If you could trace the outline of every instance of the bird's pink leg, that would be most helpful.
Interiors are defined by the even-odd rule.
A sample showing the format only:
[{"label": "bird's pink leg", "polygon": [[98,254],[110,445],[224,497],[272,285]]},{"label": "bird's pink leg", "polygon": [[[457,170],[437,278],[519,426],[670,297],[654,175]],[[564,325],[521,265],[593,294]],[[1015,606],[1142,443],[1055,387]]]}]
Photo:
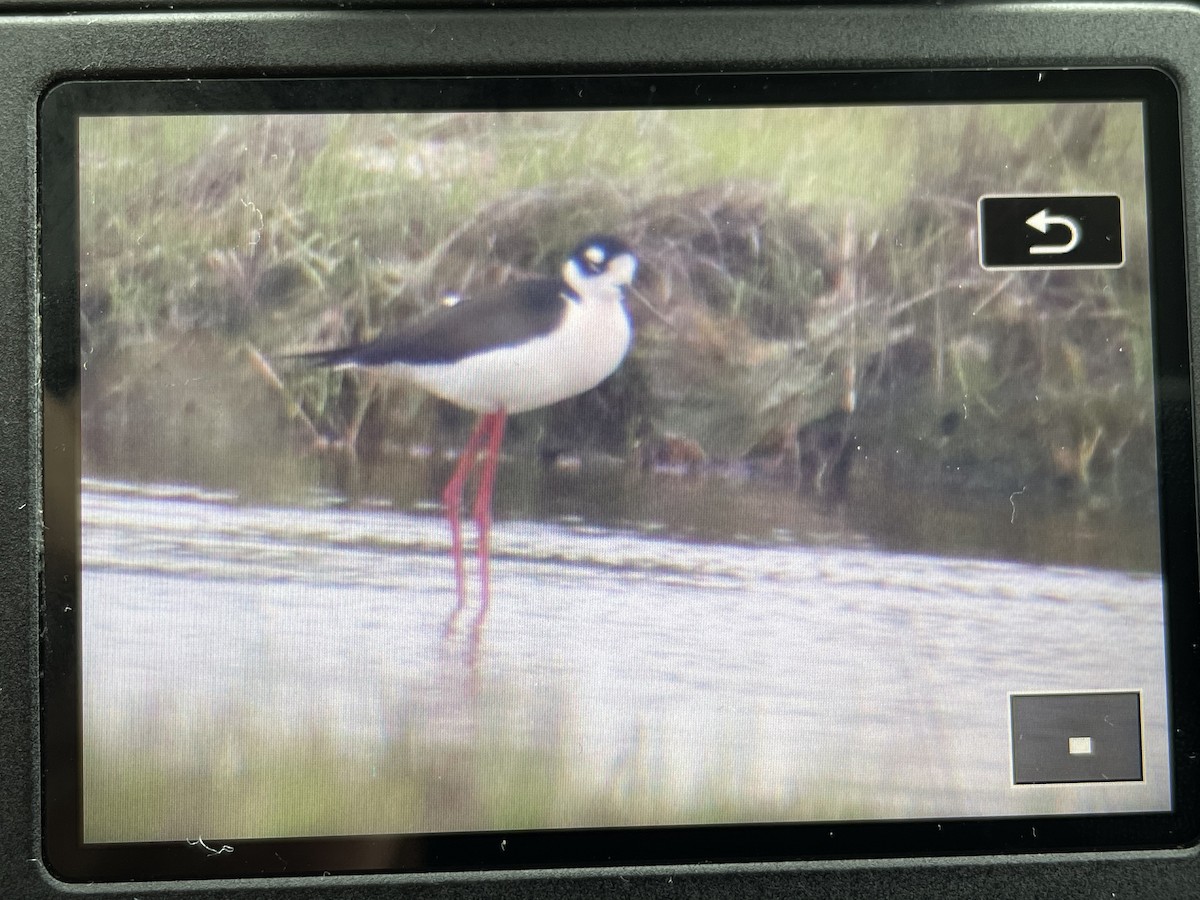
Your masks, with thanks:
[{"label": "bird's pink leg", "polygon": [[446,625],[446,634],[450,633],[458,616],[466,606],[466,588],[461,535],[460,514],[464,484],[474,466],[480,444],[489,425],[490,414],[481,417],[471,434],[462,452],[450,479],[444,488],[442,497],[447,518],[450,524],[452,537],[452,551],[454,559],[457,597],[457,605]]},{"label": "bird's pink leg", "polygon": [[489,545],[488,539],[492,517],[492,495],[500,448],[504,434],[507,414],[504,409],[484,417],[490,422],[489,438],[473,510],[473,516],[478,529],[478,552],[481,588],[481,606],[477,622],[482,623],[488,607],[490,596],[490,586],[488,561]]}]

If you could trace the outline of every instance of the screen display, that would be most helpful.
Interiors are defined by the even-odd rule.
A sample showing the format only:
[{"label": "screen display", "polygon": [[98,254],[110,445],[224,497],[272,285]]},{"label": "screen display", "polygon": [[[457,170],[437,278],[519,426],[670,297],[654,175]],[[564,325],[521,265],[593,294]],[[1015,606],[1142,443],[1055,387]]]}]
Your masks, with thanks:
[{"label": "screen display", "polygon": [[[70,416],[78,436],[74,705],[80,845],[154,845],[220,864],[258,843],[294,847],[297,839],[496,839],[500,852],[588,829],[841,825],[1172,814],[1168,567],[1164,557],[1160,331],[1184,326],[1182,297],[1164,298],[1153,259],[1146,97],[1053,97],[782,100],[753,78],[696,104],[636,78],[638,101],[522,102],[515,88],[493,103],[459,102],[409,81],[388,102],[302,109],[247,101],[196,109],[74,109],[69,259],[78,377]],[[348,868],[441,868],[431,853]]]}]

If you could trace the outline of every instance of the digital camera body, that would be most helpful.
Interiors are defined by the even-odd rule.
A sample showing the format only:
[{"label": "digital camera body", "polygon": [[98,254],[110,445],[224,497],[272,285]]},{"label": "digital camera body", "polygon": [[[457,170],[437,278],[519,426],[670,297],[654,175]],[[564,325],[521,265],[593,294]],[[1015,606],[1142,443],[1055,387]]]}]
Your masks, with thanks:
[{"label": "digital camera body", "polygon": [[[1200,7],[1188,3],[1018,3],[927,5],[276,5],[104,4],[0,14],[0,884],[12,896],[1193,896],[1200,887],[1193,376],[1199,338],[1190,322],[1200,271]],[[889,612],[856,666],[792,670],[791,660],[827,652],[799,642],[769,667],[784,682],[751,718],[702,718],[659,735],[657,722],[743,701],[671,693],[641,713],[639,738],[592,756],[580,729],[549,760],[524,748],[504,766],[603,772],[604,798],[622,793],[621,812],[456,820],[447,828],[284,823],[211,834],[186,814],[195,798],[263,790],[258,806],[322,793],[305,781],[252,782],[254,750],[278,739],[259,730],[262,709],[291,710],[301,725],[354,703],[305,706],[320,682],[299,660],[342,612],[291,638],[309,610],[299,560],[320,553],[312,578],[359,564],[339,553],[377,553],[361,578],[392,558],[437,609],[410,627],[429,632],[429,673],[406,670],[381,644],[378,668],[341,675],[350,686],[453,671],[454,715],[433,700],[394,702],[405,742],[437,724],[419,777],[423,798],[459,743],[441,741],[456,728],[587,721],[587,689],[542,722],[521,697],[544,675],[499,684],[495,673],[522,670],[540,641],[505,643],[506,610],[534,602],[544,588],[585,637],[563,645],[564,686],[630,667],[633,677],[611,690],[629,703],[691,643],[656,637],[636,662],[570,663],[618,644],[581,609],[634,586],[662,605],[641,631],[703,634],[696,596],[737,597],[743,553],[774,566],[761,602],[802,577],[826,587],[807,589],[743,645],[738,613],[716,631],[694,676],[730,654],[753,668],[772,644],[870,596]],[[460,535],[395,538],[396,509],[413,512],[414,527],[439,528],[444,475],[432,462],[430,484],[402,500],[344,474],[378,451],[393,472],[455,454],[471,427],[462,413],[337,368],[290,368],[289,357],[414,372],[447,396],[446,368],[480,353],[419,347],[436,330],[399,331],[412,313],[450,320],[471,293],[563,278],[550,294],[568,312],[588,299],[582,271],[603,275],[609,248],[633,247],[639,271],[623,299],[637,340],[607,390],[529,428],[514,418],[498,461],[490,604],[463,598],[487,569],[487,523],[465,575]],[[647,813],[639,802],[686,777],[669,749],[711,744],[714,772],[735,772],[746,720],[759,723],[751,746],[769,746],[775,708],[808,691],[816,704],[856,686],[830,714],[935,750],[897,770],[896,804],[863,771],[884,758],[857,726],[817,774],[858,773],[831,803],[794,815],[764,755],[739,776],[766,785],[754,813],[714,791],[689,813]],[[245,416],[281,435],[287,474],[338,499],[284,501],[246,487],[226,504],[226,461],[198,464],[156,391],[224,369],[245,372]],[[955,659],[959,632],[1028,634],[1018,646],[1069,644],[1060,679],[995,677],[993,731],[962,725],[931,672]],[[858,536],[833,540],[839,552],[896,551],[895,572],[930,554],[982,562],[968,576],[934,569],[839,593],[865,563],[860,556],[835,557],[791,519],[761,518],[772,494],[805,495],[805,518]],[[1022,538],[975,536],[950,507],[919,490],[881,493],[855,514],[856,477],[929,476],[984,505],[1006,536],[1021,522],[1029,498],[1043,520]],[[226,733],[200,768],[234,773],[191,791],[157,770],[122,772],[136,735],[148,751],[172,745],[174,772],[190,771],[188,738],[209,720]],[[680,397],[689,382],[744,387],[741,404],[761,417],[730,439]],[[1003,796],[972,801],[967,767],[936,777],[938,746],[1003,759]],[[972,431],[976,421],[1012,421],[1004,405],[1034,368],[1059,406],[1010,431]],[[175,657],[194,660],[181,684],[235,678],[212,705],[145,695]],[[165,549],[188,534],[266,535],[280,521],[291,524],[250,560],[227,549]],[[191,231],[187,277],[160,275],[173,251],[157,229],[220,221],[209,247]],[[929,543],[884,535],[861,523],[924,502]],[[336,581],[328,596],[362,596],[369,615],[398,622],[394,585]],[[1035,598],[1011,623],[954,619],[981,584],[991,603]],[[1046,450],[1029,468],[988,466],[996,441],[1025,440]],[[696,522],[761,477],[761,498],[711,532]],[[903,717],[876,720],[878,684],[912,679]],[[280,676],[243,720],[228,705],[268,665]],[[399,228],[387,192],[421,188],[427,211]],[[602,540],[656,541],[665,559],[640,568]],[[511,634],[554,642],[556,611],[511,627]],[[142,824],[145,785],[162,778],[163,826]],[[181,510],[220,510],[234,524],[166,526]],[[1013,147],[1013,182],[971,180]],[[1140,492],[1149,512],[1121,526],[1119,491]],[[144,701],[165,718],[119,727],[124,704]],[[156,608],[160,596],[207,568],[205,587]],[[235,666],[216,652],[232,635],[256,635]],[[132,223],[138,197],[181,213]],[[517,214],[554,186],[563,199],[536,208],[552,227]],[[914,239],[929,291],[915,275],[896,273]],[[194,469],[160,461],[120,467],[149,445]],[[879,175],[891,158],[906,162],[918,188]],[[802,319],[779,319],[777,296],[804,297]],[[826,161],[803,178],[776,180],[798,158]],[[809,268],[762,262],[772,240]],[[936,416],[902,405],[906,390],[937,399]],[[168,396],[202,416],[207,388]],[[346,821],[368,804],[375,774],[364,775]],[[169,290],[185,295],[179,307],[136,313]],[[508,161],[547,157],[544,183]],[[363,199],[356,225],[323,210]],[[503,777],[498,755],[462,783]],[[300,756],[325,752],[325,736],[296,738]],[[281,154],[310,160],[264,182]],[[131,580],[170,557],[156,588]],[[625,506],[612,513],[593,497],[620,488]],[[195,296],[243,297],[196,313]],[[1055,330],[1082,303],[1088,327]],[[956,325],[954,303],[993,330]],[[919,223],[890,232],[880,209]],[[1010,581],[1019,566],[1041,566],[1034,582]],[[260,735],[249,749],[228,736],[238,727]],[[567,173],[553,158],[570,152],[580,165]],[[462,712],[494,702],[490,720]]]}]

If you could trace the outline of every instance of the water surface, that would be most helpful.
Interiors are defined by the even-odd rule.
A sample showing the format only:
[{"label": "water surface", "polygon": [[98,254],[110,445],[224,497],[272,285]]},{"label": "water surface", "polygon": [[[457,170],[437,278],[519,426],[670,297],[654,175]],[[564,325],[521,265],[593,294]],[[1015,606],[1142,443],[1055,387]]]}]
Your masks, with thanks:
[{"label": "water surface", "polygon": [[[804,792],[852,790],[880,816],[937,816],[1163,808],[1169,801],[1161,585],[1155,575],[890,552],[870,548],[684,540],[637,530],[564,522],[498,521],[493,536],[493,601],[472,663],[466,622],[448,642],[443,631],[455,597],[447,528],[436,512],[243,505],[232,494],[94,480],[86,482],[82,503],[85,740],[108,746],[175,748],[186,756],[188,731],[246,708],[282,736],[321,729],[351,754],[380,755],[397,733],[416,730],[446,741],[471,740],[467,693],[495,699],[495,712],[524,740],[565,742],[578,777],[611,787],[634,772],[665,795],[688,796],[718,783],[765,801]],[[1024,788],[1011,786],[1007,694],[1014,691],[1141,690],[1144,704],[1146,779],[1144,783]],[[176,737],[156,729],[167,713]]]}]

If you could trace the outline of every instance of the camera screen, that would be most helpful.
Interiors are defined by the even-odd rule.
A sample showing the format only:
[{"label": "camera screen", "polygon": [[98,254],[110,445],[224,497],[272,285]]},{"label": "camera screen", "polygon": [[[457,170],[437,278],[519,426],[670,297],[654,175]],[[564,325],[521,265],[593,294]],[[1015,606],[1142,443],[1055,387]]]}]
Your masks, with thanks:
[{"label": "camera screen", "polygon": [[1151,264],[1145,103],[1139,100],[757,103],[747,89],[736,103],[646,102],[573,108],[397,103],[392,111],[78,114],[75,172],[78,351],[78,825],[83,845],[165,842],[208,860],[235,856],[247,839],[532,834],[625,827],[938,821],[1172,812],[1156,328],[1169,327]]}]

